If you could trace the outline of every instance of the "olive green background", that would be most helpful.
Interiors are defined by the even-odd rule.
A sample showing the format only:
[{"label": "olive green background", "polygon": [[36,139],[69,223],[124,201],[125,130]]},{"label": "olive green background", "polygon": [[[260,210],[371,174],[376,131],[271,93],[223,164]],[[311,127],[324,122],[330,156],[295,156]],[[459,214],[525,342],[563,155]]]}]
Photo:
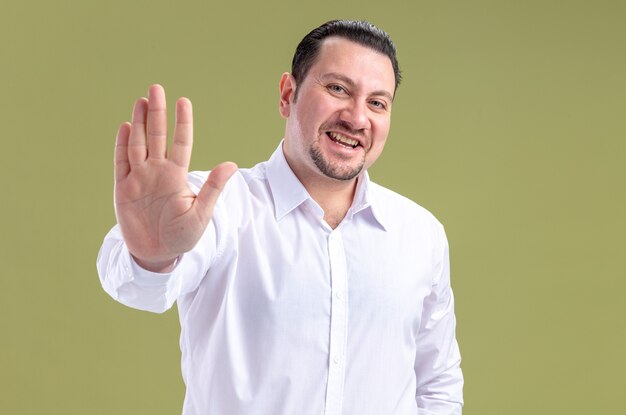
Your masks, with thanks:
[{"label": "olive green background", "polygon": [[372,178],[429,208],[446,226],[451,246],[453,281],[457,302],[458,336],[464,359],[466,415],[567,414],[624,414],[626,271],[624,264],[626,224],[626,3],[622,1],[321,1],[315,2],[111,1],[4,1],[0,7],[1,235],[0,244],[0,412],[7,414],[173,414],[181,412],[184,390],[179,365],[177,310],[158,315],[136,311],[113,302],[101,288],[94,265],[100,242],[115,220],[112,202],[112,156],[116,127],[130,116],[133,101],[153,82],[163,83],[170,99],[185,95],[195,103],[196,139],[192,169],[206,169],[227,158],[247,167],[270,156],[282,135],[283,122],[278,113],[278,79],[289,67],[295,45],[312,28],[333,17],[367,19],[387,30],[396,42],[404,78],[394,105],[393,126],[384,155],[371,171]]}]

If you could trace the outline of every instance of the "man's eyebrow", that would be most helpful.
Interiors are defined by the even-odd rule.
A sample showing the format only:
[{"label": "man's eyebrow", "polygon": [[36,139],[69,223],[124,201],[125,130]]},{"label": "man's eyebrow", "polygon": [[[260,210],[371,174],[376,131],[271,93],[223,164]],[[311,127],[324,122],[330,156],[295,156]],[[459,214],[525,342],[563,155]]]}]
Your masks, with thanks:
[{"label": "man's eyebrow", "polygon": [[[334,79],[339,80],[348,85],[349,87],[354,88],[356,85],[354,81],[350,78],[344,75],[335,72],[332,72],[321,75],[320,79],[326,81],[330,79]],[[385,90],[377,90],[379,91],[374,91],[369,95],[379,96],[383,96],[387,98],[391,101],[393,101],[393,95],[389,92]]]}]

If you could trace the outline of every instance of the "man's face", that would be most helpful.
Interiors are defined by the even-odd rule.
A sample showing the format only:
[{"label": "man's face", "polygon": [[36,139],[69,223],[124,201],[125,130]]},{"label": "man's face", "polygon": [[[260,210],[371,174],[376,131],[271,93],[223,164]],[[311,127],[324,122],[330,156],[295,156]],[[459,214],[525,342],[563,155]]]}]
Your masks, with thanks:
[{"label": "man's face", "polygon": [[[281,92],[280,113],[287,119],[284,152],[290,166],[303,183],[313,183],[321,179],[350,180],[356,177],[362,170],[370,167],[381,154],[389,131],[392,101],[395,87],[395,77],[390,59],[383,54],[343,38],[331,37],[323,41],[317,59],[303,80],[296,86],[292,75],[284,74],[280,84]],[[294,103],[295,89],[298,88],[297,99]]]}]

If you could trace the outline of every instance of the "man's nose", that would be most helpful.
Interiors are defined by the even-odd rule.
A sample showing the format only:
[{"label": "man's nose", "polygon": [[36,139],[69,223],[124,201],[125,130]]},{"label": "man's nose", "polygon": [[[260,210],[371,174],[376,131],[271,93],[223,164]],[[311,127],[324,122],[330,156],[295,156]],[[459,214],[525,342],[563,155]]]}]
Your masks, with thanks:
[{"label": "man's nose", "polygon": [[349,124],[353,130],[361,130],[368,129],[370,125],[370,121],[369,121],[367,104],[364,102],[352,100],[346,105],[341,114],[341,119]]}]

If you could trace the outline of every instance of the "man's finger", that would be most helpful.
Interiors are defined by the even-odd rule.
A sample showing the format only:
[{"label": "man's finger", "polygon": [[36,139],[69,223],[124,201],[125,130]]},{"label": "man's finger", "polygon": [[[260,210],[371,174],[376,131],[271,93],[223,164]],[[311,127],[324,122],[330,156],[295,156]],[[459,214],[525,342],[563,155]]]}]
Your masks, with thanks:
[{"label": "man's finger", "polygon": [[147,133],[148,153],[148,157],[155,159],[162,159],[166,157],[167,141],[167,121],[166,102],[164,89],[159,85],[153,85],[149,88],[148,95]]},{"label": "man's finger", "polygon": [[128,145],[131,128],[131,123],[125,122],[119,127],[116,138],[114,161],[114,175],[116,183],[126,178],[130,171],[130,167],[128,155]]},{"label": "man's finger", "polygon": [[217,166],[210,172],[209,176],[198,194],[194,207],[199,210],[198,214],[210,217],[218,198],[226,183],[237,170],[237,164],[230,162],[224,162]]},{"label": "man's finger", "polygon": [[192,152],[193,134],[193,118],[191,101],[186,98],[180,98],[176,104],[176,124],[174,132],[173,141],[170,153],[170,160],[179,166],[188,169]]},{"label": "man's finger", "polygon": [[148,107],[148,102],[146,98],[141,98],[136,101],[133,109],[132,122],[128,144],[128,156],[131,166],[144,162],[147,156],[146,137],[146,130],[145,126]]}]

